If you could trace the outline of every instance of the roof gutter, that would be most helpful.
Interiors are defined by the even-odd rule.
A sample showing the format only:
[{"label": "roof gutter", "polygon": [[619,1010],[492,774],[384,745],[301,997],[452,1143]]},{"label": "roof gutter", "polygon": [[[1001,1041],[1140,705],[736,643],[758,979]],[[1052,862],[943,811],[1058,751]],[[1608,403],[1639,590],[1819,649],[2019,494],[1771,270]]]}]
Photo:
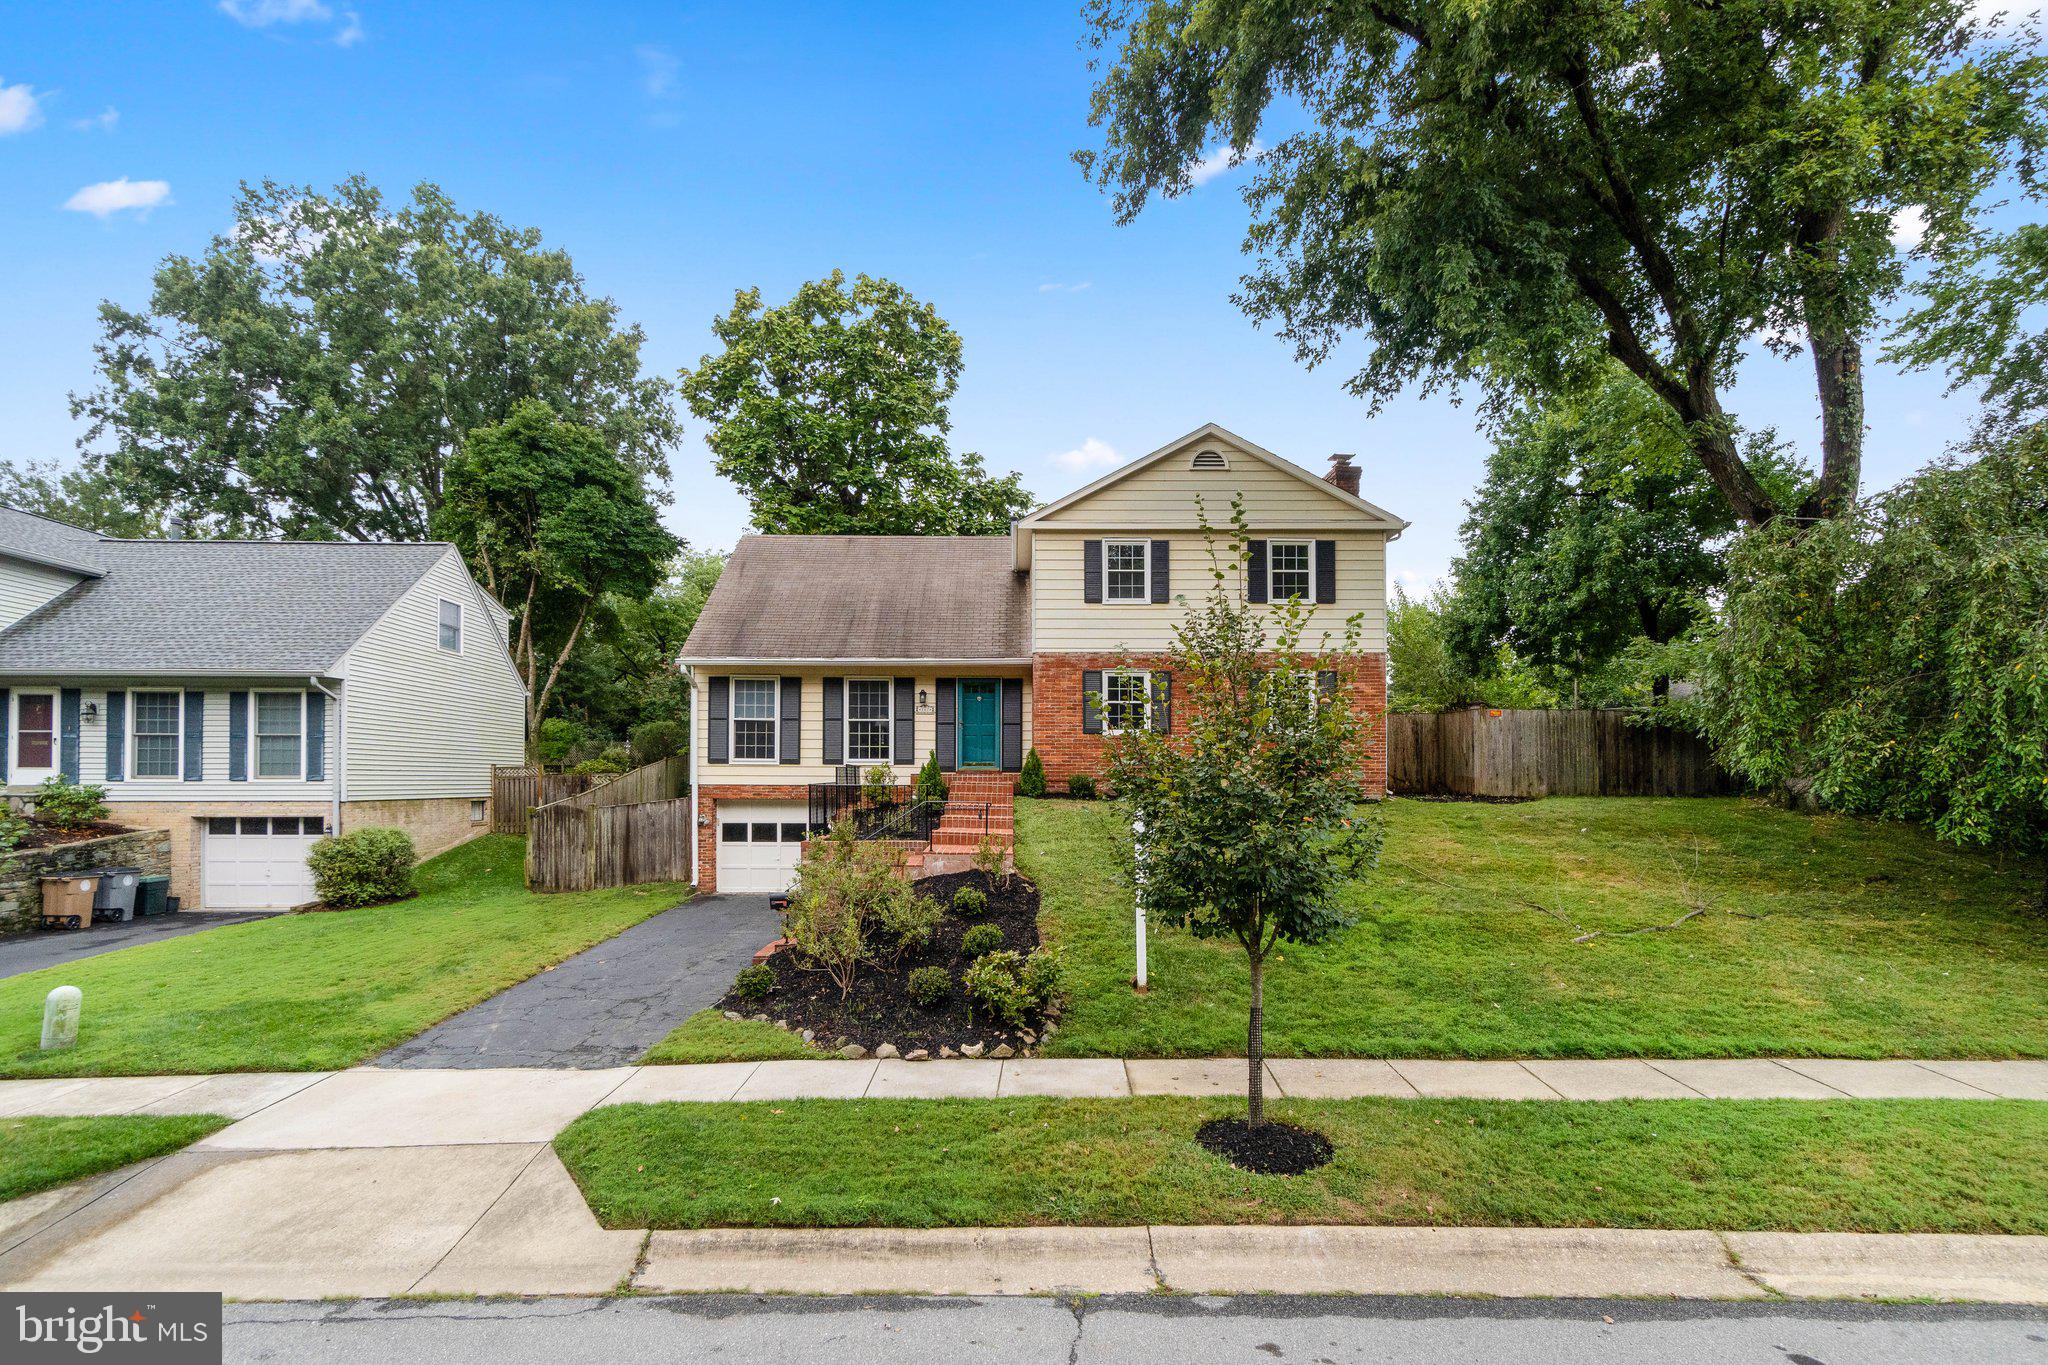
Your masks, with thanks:
[{"label": "roof gutter", "polygon": [[809,657],[811,658],[750,655],[725,657],[680,657],[677,662],[686,669],[693,666],[744,667],[790,666],[819,667],[929,665],[976,667],[1003,666],[1030,666],[1034,662],[1031,656],[1007,657]]},{"label": "roof gutter", "polygon": [[330,834],[338,836],[343,832],[341,823],[345,785],[346,752],[345,681],[340,682],[343,692],[334,692],[322,684],[317,676],[308,675],[307,684],[333,701],[335,718],[335,741],[331,767],[331,807]]}]

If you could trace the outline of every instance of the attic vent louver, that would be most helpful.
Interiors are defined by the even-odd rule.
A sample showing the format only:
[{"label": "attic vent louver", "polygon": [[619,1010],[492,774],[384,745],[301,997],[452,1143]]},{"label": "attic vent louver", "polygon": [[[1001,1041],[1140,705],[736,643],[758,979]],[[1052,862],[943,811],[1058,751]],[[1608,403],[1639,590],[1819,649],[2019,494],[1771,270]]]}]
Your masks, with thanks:
[{"label": "attic vent louver", "polygon": [[1222,452],[1214,450],[1205,450],[1195,454],[1190,463],[1190,468],[1198,470],[1220,470],[1227,469],[1227,462]]}]

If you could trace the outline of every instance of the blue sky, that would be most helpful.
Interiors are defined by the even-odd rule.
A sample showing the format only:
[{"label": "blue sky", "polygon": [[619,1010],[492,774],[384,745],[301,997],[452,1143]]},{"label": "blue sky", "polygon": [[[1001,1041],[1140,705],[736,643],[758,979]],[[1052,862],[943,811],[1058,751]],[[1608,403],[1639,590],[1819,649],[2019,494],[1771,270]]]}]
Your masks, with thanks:
[{"label": "blue sky", "polygon": [[[1211,419],[1315,470],[1336,450],[1358,453],[1366,495],[1415,523],[1389,557],[1396,577],[1415,584],[1444,573],[1487,448],[1472,407],[1405,397],[1376,416],[1342,390],[1343,366],[1307,371],[1228,302],[1242,268],[1242,172],[1225,171],[1122,229],[1069,157],[1090,140],[1078,4],[396,4],[372,0],[161,0],[146,4],[8,5],[0,34],[0,457],[71,459],[78,434],[65,395],[90,384],[97,301],[145,302],[151,267],[168,252],[198,252],[224,226],[236,181],[266,177],[325,186],[359,170],[393,193],[430,178],[465,205],[537,227],[647,331],[649,367],[671,374],[709,348],[709,322],[744,285],[778,297],[835,267],[890,276],[934,303],[966,340],[954,438],[1048,499]],[[1896,482],[1968,426],[1970,402],[1944,396],[1938,376],[1872,373],[1867,487]],[[674,461],[672,527],[701,547],[728,547],[745,526],[745,503],[713,474],[694,419]],[[1738,417],[1814,446],[1810,366],[1757,354],[1733,398]]]}]

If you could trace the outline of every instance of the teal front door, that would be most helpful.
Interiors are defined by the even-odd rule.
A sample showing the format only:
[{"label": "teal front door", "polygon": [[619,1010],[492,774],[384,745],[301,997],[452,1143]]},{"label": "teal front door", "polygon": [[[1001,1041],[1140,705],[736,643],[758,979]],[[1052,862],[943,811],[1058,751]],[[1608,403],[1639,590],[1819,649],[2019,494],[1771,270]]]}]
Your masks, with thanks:
[{"label": "teal front door", "polygon": [[994,680],[961,679],[959,683],[959,767],[964,768],[993,768],[998,765],[1000,740],[998,696],[999,683]]}]

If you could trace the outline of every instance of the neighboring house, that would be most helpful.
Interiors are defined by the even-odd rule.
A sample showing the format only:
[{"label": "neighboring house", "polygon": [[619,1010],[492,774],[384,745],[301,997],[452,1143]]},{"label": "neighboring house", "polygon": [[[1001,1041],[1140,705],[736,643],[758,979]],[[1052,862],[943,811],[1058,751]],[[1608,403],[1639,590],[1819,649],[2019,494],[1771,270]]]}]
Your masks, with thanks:
[{"label": "neighboring house", "polygon": [[322,833],[377,825],[405,829],[424,856],[487,829],[491,765],[523,761],[524,690],[506,651],[506,613],[473,580],[451,545],[111,539],[0,506],[0,788],[19,798],[55,774],[105,787],[114,822],[172,833],[173,891],[190,908],[280,908],[312,900],[306,850]]},{"label": "neighboring house", "polygon": [[1199,600],[1213,582],[1196,499],[1227,547],[1232,497],[1241,495],[1254,539],[1247,573],[1227,563],[1229,589],[1257,603],[1304,595],[1335,633],[1352,613],[1362,614],[1367,665],[1346,684],[1352,706],[1372,721],[1364,763],[1371,788],[1384,792],[1386,544],[1408,524],[1358,496],[1358,469],[1341,455],[1322,478],[1210,424],[1021,519],[1006,537],[747,536],[739,542],[680,657],[693,680],[692,757],[701,889],[780,890],[790,883],[808,827],[809,785],[832,782],[843,765],[888,765],[901,783],[935,750],[942,769],[1014,772],[1034,746],[1055,789],[1072,774],[1101,772],[1107,736],[1131,725],[1171,723],[1173,688],[1164,657],[1187,600]]}]

